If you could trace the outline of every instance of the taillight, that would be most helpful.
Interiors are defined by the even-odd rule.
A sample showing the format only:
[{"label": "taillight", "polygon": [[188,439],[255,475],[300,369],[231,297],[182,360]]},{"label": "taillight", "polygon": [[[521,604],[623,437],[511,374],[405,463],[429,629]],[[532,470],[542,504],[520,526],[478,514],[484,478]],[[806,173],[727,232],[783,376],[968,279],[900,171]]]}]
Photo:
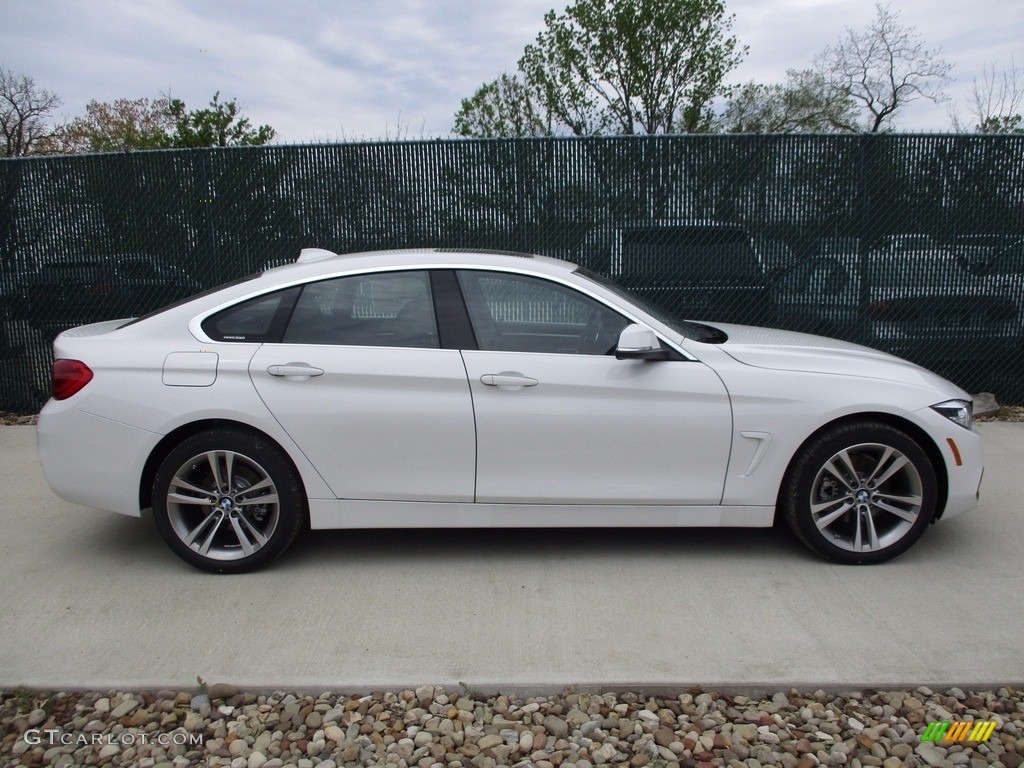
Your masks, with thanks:
[{"label": "taillight", "polygon": [[74,395],[87,385],[93,379],[93,372],[85,363],[77,360],[59,359],[53,363],[52,372],[52,395],[55,400],[64,400]]}]

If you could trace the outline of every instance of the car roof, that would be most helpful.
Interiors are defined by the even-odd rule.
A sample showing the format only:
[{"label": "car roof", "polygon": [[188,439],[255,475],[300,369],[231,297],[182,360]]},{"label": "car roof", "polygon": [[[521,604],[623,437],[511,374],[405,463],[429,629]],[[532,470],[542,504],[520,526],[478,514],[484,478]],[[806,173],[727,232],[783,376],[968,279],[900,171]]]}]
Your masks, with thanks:
[{"label": "car roof", "polygon": [[411,248],[338,254],[317,249],[314,259],[274,267],[216,287],[136,319],[121,328],[134,330],[139,322],[159,315],[169,319],[175,317],[204,317],[236,302],[307,282],[367,272],[431,269],[489,269],[519,271],[556,277],[566,275],[576,270],[577,264],[550,257],[505,251],[451,248]]},{"label": "car roof", "polygon": [[263,275],[285,280],[299,280],[374,269],[477,267],[534,271],[547,274],[555,274],[574,271],[577,267],[574,263],[546,256],[506,251],[453,248],[411,248],[338,254],[320,249],[303,249],[303,255],[295,262],[266,270]]},{"label": "car roof", "polygon": [[[563,276],[576,270],[577,264],[550,257],[504,251],[495,251],[452,248],[411,248],[338,254],[320,249],[303,249],[317,251],[312,259],[277,266],[212,289],[194,298],[209,306],[216,306],[306,282],[366,272],[432,269],[487,269],[519,271],[556,277]],[[191,299],[182,304],[193,304]]]}]

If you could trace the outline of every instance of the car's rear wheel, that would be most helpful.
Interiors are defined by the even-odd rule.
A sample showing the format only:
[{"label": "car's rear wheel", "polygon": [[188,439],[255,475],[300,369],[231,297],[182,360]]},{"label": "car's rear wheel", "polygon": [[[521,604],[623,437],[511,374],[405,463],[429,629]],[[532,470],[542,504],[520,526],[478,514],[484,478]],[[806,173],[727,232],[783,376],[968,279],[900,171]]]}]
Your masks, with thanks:
[{"label": "car's rear wheel", "polygon": [[195,567],[215,573],[239,573],[257,569],[277,558],[293,541],[308,515],[306,499],[299,476],[287,456],[266,438],[240,430],[217,429],[198,434],[185,440],[169,453],[156,473],[153,489],[153,508],[156,524],[163,538],[177,555]]},{"label": "car's rear wheel", "polygon": [[790,528],[811,550],[828,559],[845,564],[868,564],[882,562],[902,553],[918,540],[934,516],[937,494],[937,481],[932,463],[920,445],[906,433],[883,423],[867,422],[838,426],[815,437],[794,461],[786,478],[781,499],[781,510]]}]

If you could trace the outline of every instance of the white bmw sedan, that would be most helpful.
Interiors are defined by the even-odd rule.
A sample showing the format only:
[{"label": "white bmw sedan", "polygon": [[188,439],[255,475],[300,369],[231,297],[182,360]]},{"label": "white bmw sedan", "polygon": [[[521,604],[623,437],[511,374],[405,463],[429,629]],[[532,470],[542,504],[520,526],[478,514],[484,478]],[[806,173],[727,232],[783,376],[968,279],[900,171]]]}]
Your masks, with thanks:
[{"label": "white bmw sedan", "polygon": [[195,567],[215,572],[247,572],[279,557],[306,524],[311,528],[508,527],[771,526],[778,515],[814,553],[842,563],[878,563],[904,552],[931,523],[975,507],[984,465],[967,393],[929,371],[876,350],[815,336],[717,323],[710,325],[668,317],[574,264],[543,257],[437,249],[339,255],[307,248],[296,262],[216,289],[136,320],[114,320],[67,330],[54,342],[53,395],[38,419],[39,455],[54,492],[70,502],[134,516],[151,507],[159,532],[176,554]]}]

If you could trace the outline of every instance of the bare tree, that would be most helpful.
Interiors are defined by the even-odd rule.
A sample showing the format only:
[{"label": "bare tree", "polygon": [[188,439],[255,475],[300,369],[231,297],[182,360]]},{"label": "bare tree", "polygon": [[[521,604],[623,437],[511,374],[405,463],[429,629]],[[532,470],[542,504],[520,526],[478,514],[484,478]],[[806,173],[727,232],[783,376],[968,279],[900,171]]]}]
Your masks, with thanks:
[{"label": "bare tree", "polygon": [[972,87],[969,124],[965,124],[954,111],[951,116],[954,129],[958,131],[976,131],[980,133],[1024,133],[1024,72],[1018,69],[1015,63],[1012,59],[1010,68],[999,72],[994,64],[985,70],[980,81],[975,77]]},{"label": "bare tree", "polygon": [[861,31],[848,28],[837,44],[829,47],[821,54],[817,62],[834,80],[837,87],[844,88],[866,113],[863,128],[869,132],[879,132],[887,129],[898,112],[919,98],[939,102],[947,99],[942,87],[948,81],[952,65],[940,57],[941,49],[929,50],[924,45],[915,29],[899,24],[899,13],[877,3],[875,19]]},{"label": "bare tree", "polygon": [[46,124],[45,118],[62,103],[58,96],[44,89],[38,88],[31,77],[16,74],[0,65],[0,130],[3,142],[0,146],[0,156],[10,157],[30,154],[33,150],[33,145],[50,135],[51,131]]}]

